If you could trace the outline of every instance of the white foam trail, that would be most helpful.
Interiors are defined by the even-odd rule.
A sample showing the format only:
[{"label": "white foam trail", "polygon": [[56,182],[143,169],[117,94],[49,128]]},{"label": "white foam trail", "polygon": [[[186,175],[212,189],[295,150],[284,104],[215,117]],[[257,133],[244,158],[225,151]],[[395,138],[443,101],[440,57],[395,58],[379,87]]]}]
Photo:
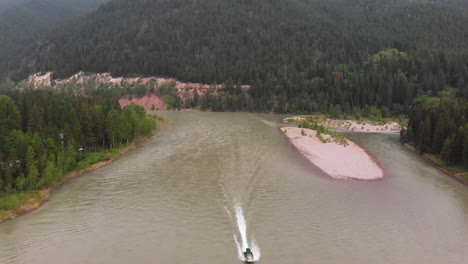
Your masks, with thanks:
[{"label": "white foam trail", "polygon": [[254,261],[259,261],[261,254],[260,248],[257,243],[255,239],[253,238],[252,237],[251,248],[251,249],[254,255]]},{"label": "white foam trail", "polygon": [[238,241],[236,234],[233,235],[236,245],[237,245],[238,252],[238,256],[239,260],[243,261],[245,258],[243,254],[243,251],[241,246]]},{"label": "white foam trail", "polygon": [[238,250],[239,258],[242,262],[244,259],[243,253],[246,248],[250,248],[254,256],[254,261],[258,261],[260,259],[261,253],[260,249],[255,239],[252,236],[250,244],[247,235],[247,224],[244,216],[242,207],[238,202],[235,207],[236,216],[237,222],[237,227],[239,232],[240,238],[240,244],[238,237],[234,233],[234,239],[236,243]]},{"label": "white foam trail", "polygon": [[[233,234],[234,240],[235,241],[238,251],[238,257],[241,261],[242,259],[243,261],[244,257],[241,245],[239,243],[237,238],[237,234],[235,233]],[[225,208],[225,209],[230,219],[232,220],[232,216],[230,211],[226,205]]]},{"label": "white foam trail", "polygon": [[246,222],[244,217],[242,208],[238,202],[235,209],[236,211],[237,224],[241,238],[242,246],[243,249],[248,248],[247,233],[247,227]]}]

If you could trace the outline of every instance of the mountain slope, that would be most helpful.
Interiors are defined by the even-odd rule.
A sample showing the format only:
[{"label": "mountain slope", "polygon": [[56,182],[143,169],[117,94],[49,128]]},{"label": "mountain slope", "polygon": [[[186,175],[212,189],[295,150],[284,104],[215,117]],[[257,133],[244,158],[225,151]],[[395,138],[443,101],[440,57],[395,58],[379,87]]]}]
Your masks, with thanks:
[{"label": "mountain slope", "polygon": [[43,37],[52,29],[79,15],[84,14],[94,9],[107,0],[28,0],[23,2],[19,1],[17,4],[9,3],[9,8],[0,14],[0,62],[7,63],[12,63],[17,53],[21,53],[26,47]]},{"label": "mountain slope", "polygon": [[27,1],[29,0],[0,0],[0,14],[4,11],[11,7],[12,6],[19,4],[23,2]]},{"label": "mountain slope", "polygon": [[[51,33],[46,40],[32,47],[21,59],[21,67],[8,67],[4,71],[14,70],[14,76],[19,80],[34,72],[54,71],[57,78],[69,77],[79,71],[100,72],[111,72],[113,76],[147,75],[172,77],[182,81],[206,83],[226,83],[226,89],[213,94],[207,93],[198,102],[201,109],[210,109],[214,111],[236,110],[308,113],[316,111],[338,113],[342,112],[378,116],[376,107],[382,109],[383,115],[409,113],[413,99],[423,95],[435,96],[439,95],[468,98],[468,32],[464,29],[468,21],[468,10],[454,4],[435,3],[430,1],[382,0],[121,0],[114,0],[101,6],[97,11],[82,17]],[[235,83],[251,85],[247,92],[233,88]]]},{"label": "mountain slope", "polygon": [[[352,62],[389,47],[394,47],[407,51],[422,49],[442,49],[454,51],[465,50],[468,36],[464,25],[468,24],[468,9],[433,3],[400,1],[338,0],[205,0],[201,1],[189,0],[113,0],[95,12],[53,33],[47,42],[33,51],[33,55],[27,58],[28,65],[23,64],[22,72],[54,70],[62,78],[82,70],[96,72],[111,72],[117,75],[139,74],[152,75],[167,75],[189,81],[204,82],[221,82],[230,78],[247,82],[267,74],[277,75],[289,70],[308,72],[312,75],[317,74],[317,65]],[[30,61],[36,62],[31,68]]]}]

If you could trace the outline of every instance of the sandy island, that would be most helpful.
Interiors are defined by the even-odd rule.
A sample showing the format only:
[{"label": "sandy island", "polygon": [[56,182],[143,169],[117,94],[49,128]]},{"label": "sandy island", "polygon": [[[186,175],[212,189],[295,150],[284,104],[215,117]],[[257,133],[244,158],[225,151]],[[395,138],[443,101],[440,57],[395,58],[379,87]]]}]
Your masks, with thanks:
[{"label": "sandy island", "polygon": [[[371,122],[367,121],[343,120],[338,120],[326,118],[318,123],[329,129],[349,131],[355,132],[366,133],[400,133],[401,125],[396,122],[392,121],[385,124],[372,124]],[[290,117],[283,120],[284,122],[289,123],[287,120],[298,120],[298,121],[307,119],[306,117],[298,116]]]},{"label": "sandy island", "polygon": [[[364,149],[350,140],[347,140],[347,145],[341,145],[335,142],[323,143],[320,139],[316,137],[316,130],[291,127],[284,127],[280,130],[287,136],[290,141],[299,151],[303,155],[316,166],[331,177],[338,179],[376,180],[383,179],[383,171],[372,156]],[[330,136],[322,134],[325,139]]]}]

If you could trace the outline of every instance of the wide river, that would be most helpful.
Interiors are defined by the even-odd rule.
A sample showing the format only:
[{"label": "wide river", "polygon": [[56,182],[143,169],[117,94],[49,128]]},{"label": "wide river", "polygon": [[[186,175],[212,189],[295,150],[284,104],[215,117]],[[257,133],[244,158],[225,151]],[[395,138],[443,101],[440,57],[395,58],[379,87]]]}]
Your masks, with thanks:
[{"label": "wide river", "polygon": [[251,246],[260,263],[303,263],[338,264],[392,263],[459,264],[468,263],[468,188],[424,163],[418,156],[401,146],[397,135],[364,134],[349,134],[350,138],[369,149],[377,158],[386,171],[385,180],[372,182],[340,181],[327,177],[312,166],[291,146],[279,130],[281,116],[241,113],[160,112],[172,122],[170,127],[110,165],[76,179],[56,191],[45,205],[35,212],[0,225],[0,263],[48,263],[94,263],[98,264],[137,263],[223,263],[239,263],[239,247]]}]

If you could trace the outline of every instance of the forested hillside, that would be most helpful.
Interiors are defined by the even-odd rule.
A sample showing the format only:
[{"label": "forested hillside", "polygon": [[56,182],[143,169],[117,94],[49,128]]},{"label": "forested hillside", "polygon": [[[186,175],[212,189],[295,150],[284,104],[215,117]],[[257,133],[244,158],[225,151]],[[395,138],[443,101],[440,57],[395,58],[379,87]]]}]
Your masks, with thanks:
[{"label": "forested hillside", "polygon": [[327,111],[331,107],[350,111],[372,105],[393,113],[409,113],[412,100],[421,95],[437,96],[440,91],[452,89],[457,97],[467,95],[468,65],[467,47],[468,39],[468,10],[454,1],[446,4],[439,1],[375,0],[139,0],[132,1],[114,0],[102,6],[96,11],[53,32],[47,40],[29,50],[21,59],[21,67],[8,67],[2,72],[10,72],[17,81],[34,72],[54,71],[57,78],[67,77],[79,71],[100,72],[111,72],[114,76],[145,75],[174,77],[180,80],[207,83],[248,84],[252,87],[249,92],[227,89],[217,94],[207,94],[203,109],[291,112]]},{"label": "forested hillside", "polygon": [[[429,2],[442,3],[446,4],[450,4],[456,6],[468,7],[468,2],[464,0],[420,0],[418,1],[425,2],[423,1]],[[417,1],[419,0],[415,0]]]},{"label": "forested hillside", "polygon": [[47,33],[75,17],[89,12],[98,8],[99,5],[108,0],[44,0],[8,1],[4,3],[4,11],[0,5],[0,68],[7,69],[16,65],[26,49],[34,44],[41,39],[46,37]]},{"label": "forested hillside", "polygon": [[391,4],[384,0],[369,1],[335,0],[330,1],[314,0],[305,1],[301,0],[205,0],[201,1],[185,0],[168,1],[164,0],[144,1],[113,0],[96,12],[57,31],[50,37],[50,41],[34,52],[37,63],[27,72],[53,70],[61,77],[69,76],[81,70],[95,72],[111,72],[116,75],[127,75],[133,73],[149,75],[166,75],[180,79],[207,83],[224,81],[230,78],[244,82],[250,82],[258,76],[263,80],[267,74],[278,76],[292,72],[303,72],[311,76],[319,76],[325,65],[354,62],[386,48],[395,48],[405,51],[425,49],[464,50],[468,39],[465,26],[468,22],[468,10],[450,6],[428,3],[409,3],[405,1],[395,1]]}]

